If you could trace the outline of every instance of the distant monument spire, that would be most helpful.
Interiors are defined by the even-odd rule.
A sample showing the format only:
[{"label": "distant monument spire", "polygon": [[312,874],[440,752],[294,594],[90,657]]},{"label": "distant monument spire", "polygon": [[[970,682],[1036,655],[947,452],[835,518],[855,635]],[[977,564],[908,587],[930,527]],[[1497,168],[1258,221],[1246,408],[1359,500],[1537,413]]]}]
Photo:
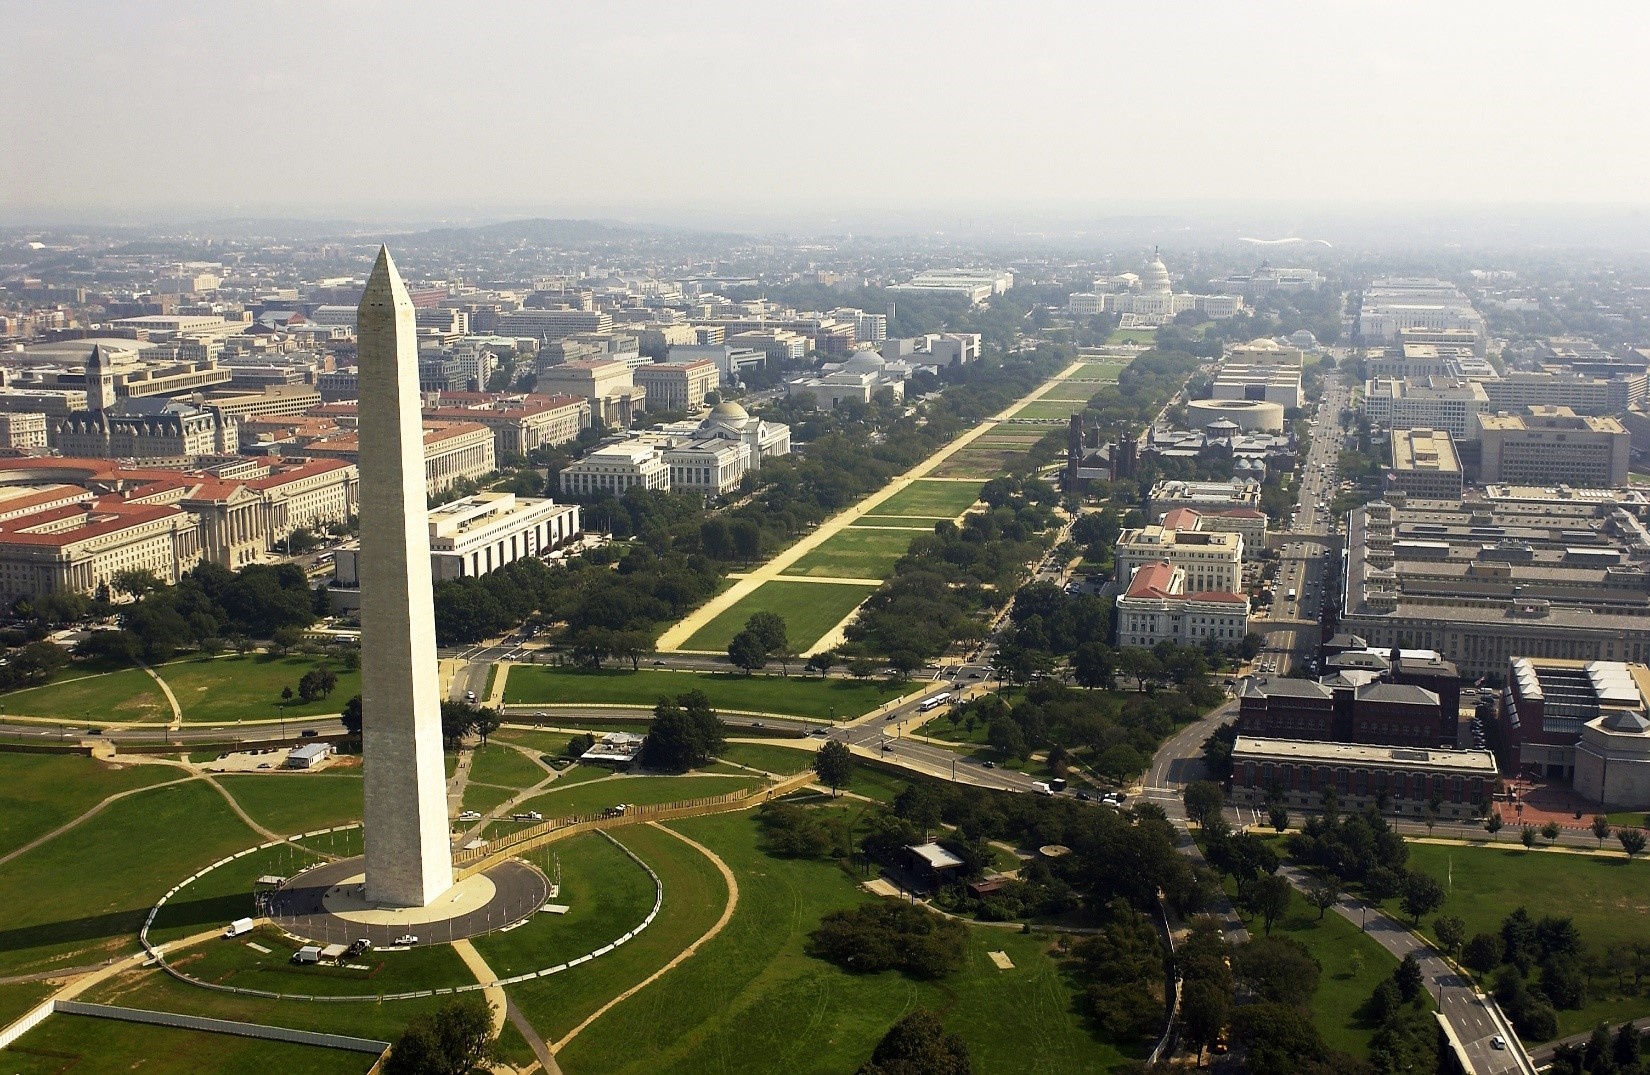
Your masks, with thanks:
[{"label": "distant monument spire", "polygon": [[358,306],[359,427],[364,823],[366,900],[385,906],[425,907],[452,886],[431,575],[415,313],[409,294],[386,249],[382,247]]}]

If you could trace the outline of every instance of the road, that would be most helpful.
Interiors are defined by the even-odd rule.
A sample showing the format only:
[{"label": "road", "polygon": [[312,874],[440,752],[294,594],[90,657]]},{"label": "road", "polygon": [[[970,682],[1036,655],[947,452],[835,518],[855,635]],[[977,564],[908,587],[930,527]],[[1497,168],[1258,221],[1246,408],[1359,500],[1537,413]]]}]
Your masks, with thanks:
[{"label": "road", "polygon": [[1349,395],[1334,373],[1324,376],[1324,394],[1312,416],[1314,430],[1309,450],[1298,468],[1298,500],[1285,528],[1275,536],[1283,542],[1278,573],[1274,585],[1274,601],[1266,618],[1253,618],[1250,626],[1266,640],[1255,667],[1258,673],[1284,674],[1315,661],[1330,557],[1339,554],[1336,533],[1339,521],[1330,514],[1338,483],[1337,458],[1347,436],[1341,420]]},{"label": "road", "polygon": [[[1455,972],[1440,955],[1402,923],[1350,896],[1344,897],[1334,910],[1363,928],[1379,944],[1399,959],[1413,952],[1420,961],[1425,980],[1467,1057],[1472,1075],[1534,1075],[1534,1069],[1495,1005],[1474,991],[1469,981]],[[1206,777],[1201,758],[1201,743],[1220,726],[1236,716],[1237,703],[1230,702],[1177,733],[1160,747],[1147,771],[1140,797],[1158,803],[1178,826],[1185,828],[1186,817],[1181,797],[1187,783]],[[1292,866],[1280,871],[1299,887],[1304,887],[1307,875]],[[1229,807],[1228,818],[1239,828],[1256,820]],[[1239,944],[1243,936],[1231,927],[1236,917],[1225,911],[1228,939]],[[1498,1050],[1491,1042],[1499,1035],[1509,1046]]]}]

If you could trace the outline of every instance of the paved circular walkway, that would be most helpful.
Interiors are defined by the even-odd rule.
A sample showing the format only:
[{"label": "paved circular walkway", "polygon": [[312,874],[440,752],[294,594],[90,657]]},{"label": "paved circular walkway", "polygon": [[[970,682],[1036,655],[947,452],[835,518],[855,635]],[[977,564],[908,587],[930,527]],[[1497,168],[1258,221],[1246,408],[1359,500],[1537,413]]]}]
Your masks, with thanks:
[{"label": "paved circular walkway", "polygon": [[460,883],[430,906],[421,908],[385,909],[367,906],[360,897],[364,861],[360,857],[319,865],[295,876],[268,897],[268,915],[273,922],[291,934],[322,944],[368,940],[375,948],[392,947],[403,936],[416,936],[420,944],[443,943],[488,933],[528,918],[548,900],[549,883],[541,872],[521,860],[506,860]]}]

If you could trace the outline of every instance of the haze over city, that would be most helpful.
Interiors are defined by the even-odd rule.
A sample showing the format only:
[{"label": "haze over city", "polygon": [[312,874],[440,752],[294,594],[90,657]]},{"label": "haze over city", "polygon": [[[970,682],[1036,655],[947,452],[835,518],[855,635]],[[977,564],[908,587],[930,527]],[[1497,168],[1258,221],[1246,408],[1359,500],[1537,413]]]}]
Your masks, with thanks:
[{"label": "haze over city", "polygon": [[1415,212],[1644,206],[1650,100],[1642,91],[1639,45],[1650,33],[1650,11],[1631,3],[1575,7],[1549,3],[1173,5],[1056,3],[947,5],[714,3],[687,5],[286,3],[145,5],[88,2],[9,6],[5,97],[16,150],[0,159],[0,216],[13,222],[187,220],[249,215],[464,222],[527,215],[612,217],[696,226],[888,228],[903,219],[928,228],[1007,219],[1021,224],[1162,212],[1263,214],[1270,220],[1362,209]]}]

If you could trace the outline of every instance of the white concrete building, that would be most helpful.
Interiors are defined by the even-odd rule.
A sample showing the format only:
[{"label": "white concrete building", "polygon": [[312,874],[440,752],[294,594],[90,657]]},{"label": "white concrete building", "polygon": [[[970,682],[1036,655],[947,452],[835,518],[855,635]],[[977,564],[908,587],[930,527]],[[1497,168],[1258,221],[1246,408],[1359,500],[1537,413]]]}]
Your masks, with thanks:
[{"label": "white concrete building", "polygon": [[668,468],[661,449],[655,445],[638,441],[630,441],[601,447],[560,471],[560,490],[567,495],[587,495],[605,491],[621,498],[630,488],[663,489],[668,487]]},{"label": "white concrete building", "polygon": [[1260,483],[1252,479],[1235,478],[1225,482],[1209,482],[1168,479],[1157,482],[1150,491],[1148,502],[1148,517],[1157,517],[1178,507],[1187,507],[1199,511],[1219,511],[1242,508],[1260,510]]},{"label": "white concrete building", "polygon": [[[581,515],[578,505],[560,504],[550,499],[522,498],[506,492],[488,492],[457,500],[427,511],[432,578],[437,581],[485,575],[517,560],[546,554],[580,534]],[[359,546],[340,548],[335,554],[335,581],[342,587],[359,586]]]},{"label": "white concrete building", "polygon": [[668,469],[668,486],[672,491],[695,492],[707,496],[723,496],[737,490],[743,477],[751,468],[750,446],[742,441],[707,439],[674,444],[664,450],[664,459]]}]

